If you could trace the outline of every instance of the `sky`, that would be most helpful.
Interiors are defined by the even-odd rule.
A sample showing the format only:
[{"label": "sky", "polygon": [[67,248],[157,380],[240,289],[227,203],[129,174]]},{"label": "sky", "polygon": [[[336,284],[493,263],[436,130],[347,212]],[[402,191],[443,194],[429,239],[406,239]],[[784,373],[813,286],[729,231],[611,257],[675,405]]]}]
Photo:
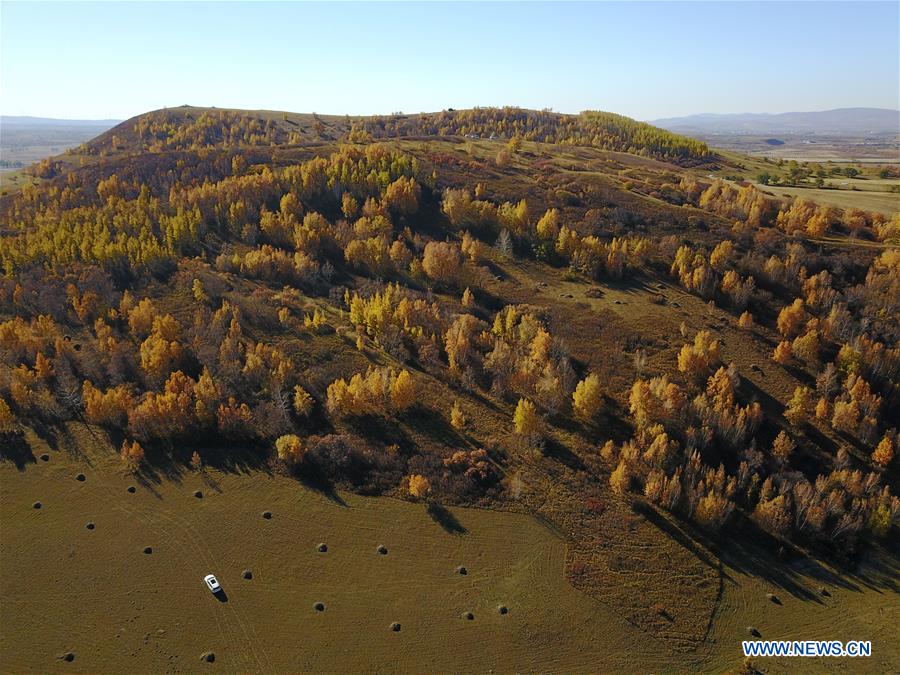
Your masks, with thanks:
[{"label": "sky", "polygon": [[571,112],[593,109],[612,111],[644,120],[697,113],[786,112],[862,106],[900,109],[900,2],[777,2],[412,3],[163,2],[33,3],[4,1],[0,3],[0,113],[80,119],[123,119],[157,108],[190,105],[340,114],[408,113],[456,108],[511,105]]}]

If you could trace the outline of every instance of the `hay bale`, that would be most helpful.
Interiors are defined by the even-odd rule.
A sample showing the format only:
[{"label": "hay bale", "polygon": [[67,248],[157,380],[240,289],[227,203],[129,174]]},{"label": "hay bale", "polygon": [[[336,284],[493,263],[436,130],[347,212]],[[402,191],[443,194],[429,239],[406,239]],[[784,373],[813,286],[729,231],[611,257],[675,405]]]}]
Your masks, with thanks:
[{"label": "hay bale", "polygon": [[467,568],[463,566],[456,567],[456,571],[459,575],[466,576],[468,572],[467,573]]},{"label": "hay bale", "polygon": [[272,512],[270,511],[265,511],[262,513],[262,517],[267,520],[272,518]]},{"label": "hay bale", "polygon": [[86,529],[91,530],[95,529],[95,525],[93,522],[89,522],[85,524]]},{"label": "hay bale", "polygon": [[211,663],[215,661],[215,656],[214,652],[205,652],[200,656],[200,661],[203,662]]},{"label": "hay bale", "polygon": [[319,543],[316,548],[318,552],[322,553],[326,553],[328,551],[328,547],[326,543],[322,542],[324,543]]},{"label": "hay bale", "polygon": [[143,553],[149,555],[153,553],[152,547],[148,546],[147,546],[143,548]]},{"label": "hay bale", "polygon": [[401,624],[398,622],[394,622],[390,625],[390,629],[395,632],[399,632],[401,629]]},{"label": "hay bale", "polygon": [[75,658],[75,654],[72,652],[66,652],[60,655],[59,655],[58,659],[67,662],[72,662]]},{"label": "hay bale", "polygon": [[193,494],[194,497],[199,499],[203,497],[203,494],[201,490],[195,490]]},{"label": "hay bale", "polygon": [[379,555],[387,555],[388,551],[387,547],[383,545],[379,545],[376,550]]},{"label": "hay bale", "polygon": [[466,612],[463,614],[463,618],[469,621],[470,621],[474,620],[475,616],[472,612]]},{"label": "hay bale", "polygon": [[507,606],[503,605],[499,605],[501,606],[498,606],[498,610],[499,614],[504,615],[508,614],[509,610]]},{"label": "hay bale", "polygon": [[781,605],[782,604],[780,600],[776,595],[771,593],[767,593],[766,596],[769,601],[775,604]]},{"label": "hay bale", "polygon": [[84,482],[86,480],[86,476],[82,473],[78,473],[75,478],[76,478],[76,480],[80,482]]},{"label": "hay bale", "polygon": [[37,501],[33,503],[33,508],[36,509],[41,509],[42,507],[42,503],[39,501]]},{"label": "hay bale", "polygon": [[825,597],[829,597],[832,595],[826,587],[822,586],[819,590],[820,594]]},{"label": "hay bale", "polygon": [[252,579],[253,575],[252,570],[248,569],[246,569],[242,571],[242,578],[248,580]]},{"label": "hay bale", "polygon": [[752,626],[748,626],[747,628],[747,632],[752,636],[757,637],[761,637],[761,633],[760,632],[756,627]]},{"label": "hay bale", "polygon": [[40,455],[40,459],[45,462],[49,461],[50,457],[49,454],[45,453]]},{"label": "hay bale", "polygon": [[132,485],[127,488],[127,492],[134,494],[136,491],[136,487]]},{"label": "hay bale", "polygon": [[324,603],[322,602],[315,602],[313,608],[318,612],[323,612],[326,608]]}]

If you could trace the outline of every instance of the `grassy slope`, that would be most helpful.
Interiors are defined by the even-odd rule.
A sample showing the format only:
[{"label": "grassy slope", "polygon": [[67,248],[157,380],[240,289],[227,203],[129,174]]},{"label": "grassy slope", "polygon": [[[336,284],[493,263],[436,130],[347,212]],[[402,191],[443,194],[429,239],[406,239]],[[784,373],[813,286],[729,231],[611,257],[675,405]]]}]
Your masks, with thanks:
[{"label": "grassy slope", "polygon": [[[16,524],[4,541],[2,583],[15,599],[3,623],[26,612],[15,579],[27,579],[38,609],[24,625],[47,613],[61,617],[49,628],[4,634],[1,653],[12,654],[15,642],[35,641],[12,662],[33,670],[66,648],[79,652],[75,663],[88,670],[116,668],[131,653],[149,668],[163,667],[169,659],[191,669],[202,651],[213,649],[228,669],[321,669],[486,668],[485,654],[497,654],[494,669],[573,669],[601,663],[604,669],[723,668],[737,665],[736,645],[752,624],[769,636],[820,637],[824,621],[858,639],[851,618],[873,612],[896,617],[895,591],[889,573],[864,571],[865,583],[823,574],[821,561],[783,562],[756,546],[728,553],[729,542],[711,542],[665,514],[636,510],[610,493],[592,437],[623,439],[627,390],[636,375],[630,355],[640,345],[648,352],[647,375],[673,371],[683,320],[690,332],[711,326],[723,337],[725,361],[734,360],[743,376],[745,393],[758,396],[773,417],[805,374],[780,368],[769,360],[775,334],[763,327],[750,334],[735,329],[734,317],[673,286],[668,278],[650,276],[629,284],[602,284],[600,297],[587,297],[588,284],[564,280],[560,271],[533,262],[494,260],[486,292],[499,303],[526,302],[546,308],[552,333],[565,339],[580,368],[597,370],[606,384],[612,412],[600,432],[563,425],[555,429],[545,457],[508,443],[512,410],[508,403],[455,391],[477,428],[459,437],[446,422],[449,404],[446,384],[421,372],[425,415],[402,422],[398,434],[425,451],[500,443],[509,457],[504,471],[519,487],[505,508],[533,513],[549,524],[558,537],[522,515],[452,510],[469,533],[451,537],[426,517],[424,507],[346,497],[353,508],[346,511],[286,480],[250,468],[247,476],[210,472],[222,495],[179,467],[137,495],[128,495],[112,452],[80,431],[63,444],[87,455],[71,463],[57,453],[49,466],[39,462],[17,476],[3,466],[2,520]],[[716,241],[715,228],[730,226],[696,210],[675,207],[625,188],[624,170],[636,175],[678,170],[662,162],[584,148],[556,148],[528,143],[505,171],[493,167],[494,142],[449,140],[400,142],[413,154],[448,153],[476,163],[478,168],[440,167],[439,186],[484,181],[492,200],[528,198],[534,213],[542,211],[557,188],[635,210],[653,221],[654,233],[681,232],[688,214],[703,219],[713,231],[692,231],[692,240]],[[290,353],[319,397],[330,380],[386,358],[380,353],[359,354],[333,309],[338,333],[312,340],[307,334],[262,335]],[[56,603],[91,606],[96,617],[111,616],[119,639],[79,628],[80,614],[58,611]],[[376,558],[370,549],[390,535],[392,551],[419,550],[418,560],[402,559],[393,580],[375,574],[375,564],[397,560]],[[319,539],[354,550],[350,567],[323,570],[310,550]],[[234,596],[226,605],[212,605],[199,580],[211,565]],[[186,291],[158,288],[164,309],[187,319],[191,300]],[[503,601],[529,608],[513,631],[493,613],[493,603]],[[114,514],[111,540],[79,554],[84,536],[103,532],[98,513]],[[438,593],[446,571],[464,563],[472,570],[464,592],[448,585],[446,596]],[[293,529],[260,532],[283,521],[258,519],[263,508],[286,513]],[[355,601],[346,569],[377,592]],[[343,623],[320,631],[294,617],[329,619],[337,614]],[[87,460],[97,475],[83,485],[71,479]],[[815,597],[822,583],[841,590],[834,602]],[[771,589],[786,601],[776,616],[764,596]],[[262,285],[239,280],[232,294],[243,297]],[[311,151],[297,148],[277,152],[276,164]],[[242,567],[253,567],[259,578],[245,583],[236,576]],[[601,513],[587,507],[584,495],[595,495],[606,507]],[[74,598],[61,601],[53,580],[63,581]],[[316,656],[283,647],[307,640]],[[325,615],[316,615],[309,607],[318,598],[330,605]],[[405,624],[399,637],[383,628],[395,618]],[[474,627],[458,619],[464,608],[477,612]],[[195,485],[210,494],[200,503],[190,495]],[[892,623],[867,625],[874,639]],[[876,643],[876,649],[897,660],[887,643]],[[99,523],[94,533],[82,528],[89,517]],[[577,205],[564,212],[577,219],[585,210]],[[23,559],[8,556],[13,546],[28,553]],[[129,579],[154,591],[130,591]],[[34,499],[45,501],[46,510],[31,512]],[[105,597],[95,589],[115,585]],[[114,560],[112,579],[102,577]],[[150,543],[154,556],[139,554]],[[535,172],[537,161],[551,168]],[[332,592],[336,600],[314,596]]]},{"label": "grassy slope", "polygon": [[[738,644],[752,624],[767,638],[873,639],[875,658],[865,666],[885,673],[899,657],[891,629],[900,617],[896,591],[889,588],[898,571],[882,558],[871,559],[849,578],[822,567],[758,557],[754,563],[732,554],[723,566],[723,590],[709,639],[696,653],[682,653],[633,626],[613,608],[573,589],[562,573],[568,546],[551,530],[522,514],[454,508],[442,526],[428,515],[423,505],[343,494],[328,496],[264,471],[184,473],[174,480],[140,482],[123,474],[113,449],[75,424],[56,452],[36,441],[34,451],[49,453],[50,461],[28,462],[19,472],[8,462],[0,466],[0,517],[5,525],[0,547],[0,623],[0,660],[8,672],[47,672],[61,665],[78,672],[196,670],[202,652],[215,652],[215,668],[228,672],[321,671],[497,671],[552,670],[560,672],[726,670],[739,665]],[[771,673],[853,669],[853,661],[767,662]],[[213,571],[223,584],[228,602],[218,602],[202,585],[202,575]],[[780,585],[759,572],[765,566],[778,566],[785,580]],[[71,650],[76,656],[71,664],[59,663],[58,656]],[[767,591],[778,593],[782,606],[767,601]],[[374,552],[378,543],[389,547],[387,557]],[[326,555],[314,550],[319,541],[329,544]],[[388,630],[394,620],[403,625],[399,634]],[[327,610],[317,614],[312,604],[322,601]],[[252,581],[240,577],[246,567],[253,570]],[[263,509],[274,513],[270,521],[260,517]],[[455,573],[458,565],[467,566],[467,576]],[[497,612],[501,603],[510,609],[504,617]],[[85,483],[74,480],[77,472],[86,473]]]}]

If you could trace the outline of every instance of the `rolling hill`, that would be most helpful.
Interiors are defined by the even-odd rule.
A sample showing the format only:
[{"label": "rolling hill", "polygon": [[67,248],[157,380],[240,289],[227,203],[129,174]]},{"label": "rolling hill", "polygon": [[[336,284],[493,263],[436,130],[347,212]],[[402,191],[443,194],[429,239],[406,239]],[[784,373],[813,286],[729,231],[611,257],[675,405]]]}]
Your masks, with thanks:
[{"label": "rolling hill", "polygon": [[[900,216],[850,206],[834,208],[727,178],[752,160],[710,150],[704,143],[611,113],[568,115],[508,108],[359,118],[183,107],[146,113],[29,169],[35,183],[0,194],[0,481],[5,536],[0,541],[1,661],[21,670],[45,670],[55,663],[88,671],[195,669],[199,660],[233,671],[314,670],[735,670],[816,671],[854,667],[847,659],[742,662],[738,642],[756,634],[775,639],[872,639],[878,670],[896,669],[897,569],[897,459]],[[217,573],[227,593],[214,599],[199,584],[208,572]]]}]

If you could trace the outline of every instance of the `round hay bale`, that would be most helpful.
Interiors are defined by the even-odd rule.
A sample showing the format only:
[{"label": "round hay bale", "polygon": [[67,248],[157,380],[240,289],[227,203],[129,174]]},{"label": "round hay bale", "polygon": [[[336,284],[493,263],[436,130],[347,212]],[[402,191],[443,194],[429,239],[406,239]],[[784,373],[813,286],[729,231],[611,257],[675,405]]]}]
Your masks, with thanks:
[{"label": "round hay bale", "polygon": [[45,462],[49,461],[50,457],[49,454],[45,453],[40,455],[40,459]]},{"label": "round hay bale", "polygon": [[468,573],[467,568],[463,566],[459,566],[456,570],[459,575],[466,576]]},{"label": "round hay bale", "polygon": [[136,487],[132,485],[127,488],[127,492],[134,494],[136,491]]},{"label": "round hay bale", "polygon": [[86,529],[91,530],[95,529],[95,525],[93,522],[89,522],[85,524]]},{"label": "round hay bale", "polygon": [[780,606],[781,602],[780,599],[775,594],[771,593],[767,593],[766,596],[769,601],[775,604],[779,604]]},{"label": "round hay bale", "polygon": [[315,602],[313,608],[318,612],[323,612],[325,609],[325,604],[321,602]]},{"label": "round hay bale", "polygon": [[215,661],[215,653],[211,652],[204,652],[201,656],[199,661],[203,662],[211,663]]},{"label": "round hay bale", "polygon": [[193,494],[194,497],[199,499],[203,497],[203,495],[202,491],[198,490],[196,490]]},{"label": "round hay bale", "polygon": [[822,586],[819,590],[820,594],[825,597],[829,597],[832,595],[826,587]]},{"label": "round hay bale", "polygon": [[504,605],[499,605],[498,610],[499,614],[504,615],[508,614],[509,610],[508,607]]},{"label": "round hay bale", "polygon": [[382,545],[378,545],[377,549],[376,550],[379,555],[386,555],[388,554],[388,550],[386,546]]},{"label": "round hay bale", "polygon": [[472,612],[466,612],[463,614],[463,618],[469,621],[470,621],[474,620],[475,616]]},{"label": "round hay bale", "polygon": [[37,501],[33,503],[33,508],[36,509],[41,509],[42,507],[42,503],[39,501]]},{"label": "round hay bale", "polygon": [[761,633],[760,632],[756,627],[752,626],[748,626],[747,628],[747,632],[752,636],[757,637],[761,637]]},{"label": "round hay bale", "polygon": [[399,632],[401,629],[401,624],[398,622],[394,622],[390,625],[390,629],[395,632]]},{"label": "round hay bale", "polygon": [[248,569],[244,569],[242,573],[242,578],[248,580],[252,579],[253,575],[252,570]]},{"label": "round hay bale", "polygon": [[76,478],[76,480],[80,482],[84,482],[86,480],[86,476],[82,473],[78,473],[75,478]]},{"label": "round hay bale", "polygon": [[65,652],[58,657],[60,661],[61,660],[68,662],[72,662],[75,658],[75,654],[72,652]]},{"label": "round hay bale", "polygon": [[328,547],[326,543],[319,543],[317,546],[317,551],[321,553],[325,553],[328,551]]},{"label": "round hay bale", "polygon": [[149,555],[150,553],[151,555],[153,551],[152,547],[148,546],[147,546],[143,548],[143,553]]},{"label": "round hay bale", "polygon": [[267,520],[272,518],[272,512],[270,511],[265,511],[262,513],[262,517]]}]

